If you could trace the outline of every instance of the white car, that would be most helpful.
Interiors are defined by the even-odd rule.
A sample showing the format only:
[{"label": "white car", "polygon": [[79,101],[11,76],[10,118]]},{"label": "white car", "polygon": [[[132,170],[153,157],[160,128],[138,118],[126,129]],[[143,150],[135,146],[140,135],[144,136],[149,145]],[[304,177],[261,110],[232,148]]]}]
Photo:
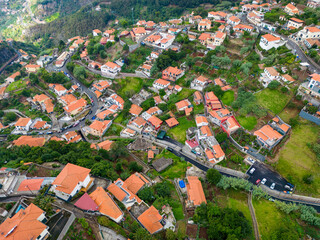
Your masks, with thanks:
[{"label": "white car", "polygon": [[251,175],[252,174],[253,174],[255,170],[255,168],[253,168],[249,171]]},{"label": "white car", "polygon": [[266,183],[267,179],[265,178],[263,178],[261,182],[261,184],[265,185],[264,184]]},{"label": "white car", "polygon": [[271,190],[272,188],[272,191],[275,187],[275,183],[272,183],[270,187]]}]

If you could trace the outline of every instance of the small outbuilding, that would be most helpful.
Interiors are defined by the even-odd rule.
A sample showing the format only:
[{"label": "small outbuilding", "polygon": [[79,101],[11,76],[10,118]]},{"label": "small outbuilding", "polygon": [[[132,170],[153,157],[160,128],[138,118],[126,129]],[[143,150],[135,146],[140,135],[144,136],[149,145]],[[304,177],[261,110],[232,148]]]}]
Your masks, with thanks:
[{"label": "small outbuilding", "polygon": [[170,158],[166,158],[162,157],[162,158],[154,160],[152,164],[152,165],[155,169],[157,172],[161,172],[162,171],[172,164],[173,162],[174,161]]}]

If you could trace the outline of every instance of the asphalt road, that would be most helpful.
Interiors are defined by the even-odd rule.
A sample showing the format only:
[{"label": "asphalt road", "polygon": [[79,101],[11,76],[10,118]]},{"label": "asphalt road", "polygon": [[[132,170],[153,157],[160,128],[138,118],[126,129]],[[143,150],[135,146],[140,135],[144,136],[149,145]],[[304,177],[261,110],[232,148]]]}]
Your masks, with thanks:
[{"label": "asphalt road", "polygon": [[286,38],[288,45],[293,49],[294,49],[296,55],[298,55],[300,60],[303,62],[307,62],[309,65],[309,70],[313,73],[317,72],[318,74],[320,71],[320,69],[310,61],[309,60],[305,55],[303,51],[301,49],[295,42],[290,39]]},{"label": "asphalt road", "polygon": [[[71,82],[74,84],[79,84],[82,92],[85,92],[93,101],[91,108],[91,113],[86,116],[85,119],[87,119],[91,120],[93,116],[95,116],[97,111],[99,107],[98,104],[98,100],[95,94],[92,90],[88,88],[77,79],[76,79],[70,71],[66,68],[66,64],[71,61],[70,60],[71,56],[70,56],[64,65],[60,68],[55,67],[53,64],[53,62],[46,66],[46,70],[50,72],[54,71],[56,69],[68,73],[72,78]],[[61,134],[65,133],[69,131],[76,131],[81,129],[85,124],[85,120],[83,120],[77,126],[66,129],[61,132]]]},{"label": "asphalt road", "polygon": [[[247,170],[247,174],[249,175],[248,181],[252,182],[251,183],[255,184],[258,179],[263,180],[261,179],[266,178],[267,180],[265,184],[266,186],[270,187],[272,183],[275,183],[275,190],[283,192],[288,190],[283,187],[289,182],[278,173],[272,170],[266,165],[257,161],[255,161],[255,163]],[[255,167],[255,171],[251,175],[250,170]]]}]

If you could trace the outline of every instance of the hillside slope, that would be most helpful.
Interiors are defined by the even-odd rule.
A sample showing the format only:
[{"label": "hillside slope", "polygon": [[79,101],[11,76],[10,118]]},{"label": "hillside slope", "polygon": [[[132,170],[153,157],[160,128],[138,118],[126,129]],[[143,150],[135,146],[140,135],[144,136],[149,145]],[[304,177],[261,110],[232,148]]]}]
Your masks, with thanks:
[{"label": "hillside slope", "polygon": [[86,6],[81,9],[75,13],[53,21],[47,24],[43,25],[37,25],[30,28],[26,31],[26,35],[32,40],[35,40],[41,38],[45,35],[52,37],[56,42],[59,40],[65,40],[72,37],[77,36],[84,36],[92,32],[93,29],[97,28],[101,29],[105,27],[109,21],[115,17],[103,11],[99,12],[92,10],[91,6]]},{"label": "hillside slope", "polygon": [[15,55],[15,51],[5,42],[1,42],[3,43],[0,43],[0,68],[11,58]]}]

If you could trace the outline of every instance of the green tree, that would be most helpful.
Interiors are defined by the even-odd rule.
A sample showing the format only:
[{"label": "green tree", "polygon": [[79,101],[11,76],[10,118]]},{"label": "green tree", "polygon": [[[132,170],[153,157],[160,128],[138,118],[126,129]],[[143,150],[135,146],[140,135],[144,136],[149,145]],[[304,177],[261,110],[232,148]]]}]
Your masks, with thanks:
[{"label": "green tree", "polygon": [[84,67],[82,66],[75,66],[73,73],[75,77],[76,78],[80,80],[84,80],[86,77],[86,72]]},{"label": "green tree", "polygon": [[161,182],[163,183],[159,183],[154,186],[156,187],[154,187],[156,192],[158,196],[165,198],[165,197],[169,197],[171,196],[170,187],[167,182]]},{"label": "green tree", "polygon": [[223,132],[221,132],[217,134],[215,138],[216,138],[216,140],[220,143],[224,142],[228,137],[227,133]]},{"label": "green tree", "polygon": [[8,112],[7,114],[6,112],[5,118],[11,122],[15,121],[17,117],[15,113],[13,112]]},{"label": "green tree", "polygon": [[143,228],[139,228],[134,235],[134,240],[152,240],[152,238],[150,234],[144,229]]},{"label": "green tree", "polygon": [[140,172],[143,170],[143,167],[141,166],[136,162],[130,162],[129,167],[129,168],[131,171]]},{"label": "green tree", "polygon": [[63,40],[60,40],[59,43],[58,47],[59,51],[62,51],[65,47],[66,45]]},{"label": "green tree", "polygon": [[150,187],[146,187],[142,189],[138,192],[139,199],[140,198],[146,202],[148,203],[152,203],[155,199],[154,193],[153,192],[151,188]]},{"label": "green tree", "polygon": [[274,80],[272,81],[268,84],[268,88],[271,89],[277,89],[279,87],[280,83],[278,81]]},{"label": "green tree", "polygon": [[220,180],[222,176],[219,171],[213,168],[210,168],[207,172],[207,176],[206,174],[207,179],[210,184],[214,184],[216,185]]}]

